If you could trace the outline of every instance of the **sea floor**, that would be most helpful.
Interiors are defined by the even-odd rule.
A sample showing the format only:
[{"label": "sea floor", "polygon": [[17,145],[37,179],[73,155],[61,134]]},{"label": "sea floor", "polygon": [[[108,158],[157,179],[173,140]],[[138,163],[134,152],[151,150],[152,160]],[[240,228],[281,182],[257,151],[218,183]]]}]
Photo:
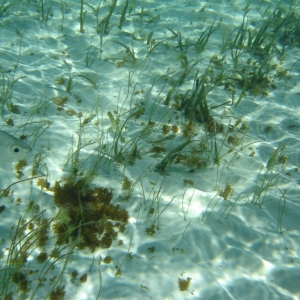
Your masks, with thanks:
[{"label": "sea floor", "polygon": [[[1,130],[23,140],[32,150],[23,160],[10,162],[0,153],[0,299],[155,299],[219,299],[274,299],[283,300],[300,298],[300,83],[300,5],[298,1],[109,1],[26,1],[12,2],[0,0],[0,74]],[[12,146],[0,140],[0,150]]]}]

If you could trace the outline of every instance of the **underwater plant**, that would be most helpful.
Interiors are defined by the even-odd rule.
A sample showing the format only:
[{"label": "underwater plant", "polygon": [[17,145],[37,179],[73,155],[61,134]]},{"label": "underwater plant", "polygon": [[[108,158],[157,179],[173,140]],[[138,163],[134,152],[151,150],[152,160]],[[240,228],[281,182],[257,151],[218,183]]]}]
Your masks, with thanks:
[{"label": "underwater plant", "polygon": [[87,11],[83,11],[83,7],[84,1],[82,0],[80,0],[80,30],[79,28],[80,33],[83,33],[84,31],[83,27],[84,23],[84,21]]},{"label": "underwater plant", "polygon": [[[280,173],[279,171],[283,169],[287,161],[285,154],[286,143],[282,143],[276,148],[270,156],[266,166],[266,169],[263,173],[264,167],[262,167],[257,177],[254,193],[252,199],[252,204],[257,205],[262,208],[268,190],[274,186],[274,182],[276,178]],[[281,192],[283,195],[285,194]]]},{"label": "underwater plant", "polygon": [[185,115],[189,121],[196,121],[202,123],[207,123],[210,119],[210,110],[226,104],[231,101],[227,101],[221,104],[214,107],[209,108],[207,100],[207,95],[214,89],[223,82],[225,78],[224,71],[222,71],[217,75],[213,78],[210,79],[210,84],[207,84],[207,77],[210,70],[211,66],[209,65],[203,75],[202,74],[199,78],[197,73],[194,80],[194,87],[192,92],[190,95],[190,91],[187,92],[182,100],[181,99],[180,109],[183,110]]},{"label": "underwater plant", "polygon": [[[26,76],[22,76],[16,77],[16,72],[18,65],[15,66],[14,71],[10,75],[10,70],[8,71],[3,70],[2,66],[0,64],[0,75],[1,79],[0,96],[0,104],[1,106],[0,113],[2,120],[4,116],[5,111],[6,112],[5,108],[10,112],[18,113],[18,108],[14,104],[12,100],[13,98],[14,85],[21,79],[26,78]],[[19,56],[21,55],[21,39],[20,41]]]},{"label": "underwater plant", "polygon": [[41,21],[45,21],[46,22],[51,14],[51,10],[52,6],[54,3],[54,1],[52,0],[50,4],[46,10],[44,0],[41,0],[40,3],[41,20]]},{"label": "underwater plant", "polygon": [[[107,15],[100,21],[98,22],[97,20],[97,30],[96,28],[97,33],[100,33],[100,35],[106,35],[109,33],[109,29],[108,29],[110,21],[111,18],[116,6],[117,2],[117,0],[112,0],[112,3],[110,7],[109,6],[109,11]],[[99,9],[99,6],[98,7]]]},{"label": "underwater plant", "polygon": [[3,14],[12,6],[18,4],[16,3],[6,3],[7,1],[5,0],[3,2],[2,0],[0,11],[0,16],[1,18]]},{"label": "underwater plant", "polygon": [[[64,267],[58,277],[49,278],[52,269],[62,263],[66,266],[71,256],[74,246],[63,249],[60,248],[54,260],[51,253],[49,258],[47,252],[43,250],[36,255],[39,249],[45,249],[51,239],[49,235],[53,218],[44,218],[45,210],[40,211],[39,206],[30,201],[26,213],[19,218],[15,227],[12,228],[10,244],[5,260],[0,269],[0,296],[9,299],[13,297],[33,299],[38,291],[43,287],[43,283],[49,280],[50,284],[48,288],[48,295],[52,294],[55,288],[58,284],[64,272]],[[40,265],[38,270],[29,269],[29,262],[33,256]],[[43,290],[41,295],[46,291]],[[0,260],[4,260],[2,256]],[[33,217],[28,217],[33,214]]]},{"label": "underwater plant", "polygon": [[186,279],[180,278],[178,278],[178,282],[177,280],[178,286],[180,291],[187,291],[190,285],[192,278],[188,277]]},{"label": "underwater plant", "polygon": [[126,2],[122,11],[120,19],[118,26],[119,29],[122,29],[123,24],[125,20],[126,14],[128,8],[129,0],[126,0]]},{"label": "underwater plant", "polygon": [[113,197],[111,189],[96,187],[92,189],[86,186],[83,181],[76,181],[78,182],[70,181],[62,184],[56,181],[53,188],[54,198],[54,203],[60,210],[53,225],[53,229],[57,236],[56,244],[61,245],[80,239],[75,246],[81,249],[88,248],[93,251],[100,247],[103,248],[109,248],[114,240],[117,236],[119,231],[123,232],[129,217],[127,211],[123,209],[118,205],[110,204]]},{"label": "underwater plant", "polygon": [[130,151],[125,152],[123,148],[127,149],[123,146],[119,147],[119,142],[122,136],[122,132],[127,123],[131,118],[140,116],[140,115],[144,113],[145,109],[143,108],[142,108],[129,114],[129,116],[124,120],[123,124],[119,127],[119,119],[116,120],[113,116],[111,112],[108,112],[107,114],[115,131],[115,135],[114,139],[113,150],[114,156],[116,161],[119,162],[123,161],[126,157],[129,158],[129,156],[137,157],[137,143],[140,137],[137,138],[132,141],[132,147]]},{"label": "underwater plant", "polygon": [[156,165],[155,170],[162,173],[166,172],[167,168],[172,162],[176,157],[180,151],[182,151],[185,147],[193,142],[194,141],[189,139],[177,147],[174,148],[170,150],[161,162]]}]

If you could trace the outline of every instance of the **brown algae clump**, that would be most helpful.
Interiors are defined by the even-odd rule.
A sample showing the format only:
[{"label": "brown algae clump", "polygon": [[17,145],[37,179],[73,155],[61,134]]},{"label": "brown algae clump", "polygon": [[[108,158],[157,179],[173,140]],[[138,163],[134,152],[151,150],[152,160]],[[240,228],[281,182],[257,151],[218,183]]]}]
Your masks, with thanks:
[{"label": "brown algae clump", "polygon": [[190,283],[192,279],[193,278],[187,277],[187,279],[179,278],[178,279],[178,284],[180,291],[187,291],[190,285]]},{"label": "brown algae clump", "polygon": [[79,181],[77,182],[69,181],[64,184],[56,182],[53,189],[54,195],[54,202],[56,206],[60,208],[60,212],[57,217],[57,220],[52,227],[57,235],[57,244],[60,245],[77,240],[77,247],[80,249],[89,248],[92,252],[98,248],[109,248],[114,240],[118,236],[118,232],[123,232],[129,217],[127,211],[120,208],[118,204],[114,205],[110,203],[113,197],[111,189],[100,187],[96,187],[92,189],[87,187]]}]

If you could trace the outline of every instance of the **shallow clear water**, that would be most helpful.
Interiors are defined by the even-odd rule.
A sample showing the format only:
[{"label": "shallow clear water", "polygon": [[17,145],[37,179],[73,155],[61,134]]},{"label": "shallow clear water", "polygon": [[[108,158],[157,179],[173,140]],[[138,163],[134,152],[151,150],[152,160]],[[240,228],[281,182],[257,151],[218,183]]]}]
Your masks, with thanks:
[{"label": "shallow clear water", "polygon": [[[129,1],[116,2],[85,1],[81,10],[80,1],[23,1],[17,3],[2,1],[0,11],[0,70],[1,130],[21,139],[34,149],[22,163],[10,163],[0,159],[1,257],[0,296],[11,295],[14,299],[131,299],[298,299],[300,295],[299,283],[299,165],[300,133],[299,110],[299,3],[295,1],[282,2],[256,1],[231,1]],[[127,210],[128,221],[123,222],[119,210]],[[68,239],[60,243],[59,236],[63,230]],[[112,201],[103,205],[110,198],[102,193],[112,191]]]}]

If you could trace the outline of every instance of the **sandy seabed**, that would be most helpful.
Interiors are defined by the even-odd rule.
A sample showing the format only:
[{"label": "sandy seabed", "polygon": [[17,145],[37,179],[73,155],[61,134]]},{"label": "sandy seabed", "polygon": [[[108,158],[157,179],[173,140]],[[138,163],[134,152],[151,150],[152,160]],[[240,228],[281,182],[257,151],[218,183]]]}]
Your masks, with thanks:
[{"label": "sandy seabed", "polygon": [[0,0],[0,72],[1,130],[21,139],[34,149],[20,162],[9,162],[0,156],[0,212],[0,299],[229,299],[300,299],[300,213],[299,198],[300,170],[300,84],[300,33],[299,2],[293,1],[96,1],[83,2],[77,1],[27,1],[11,2]]}]

